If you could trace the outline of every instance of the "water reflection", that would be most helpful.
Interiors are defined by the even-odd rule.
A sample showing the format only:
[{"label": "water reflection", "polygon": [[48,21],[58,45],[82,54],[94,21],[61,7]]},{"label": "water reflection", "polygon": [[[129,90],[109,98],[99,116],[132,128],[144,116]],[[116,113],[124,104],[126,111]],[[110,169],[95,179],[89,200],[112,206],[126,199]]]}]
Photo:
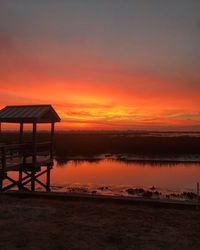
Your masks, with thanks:
[{"label": "water reflection", "polygon": [[196,183],[200,181],[200,163],[189,163],[167,162],[150,162],[144,161],[140,162],[136,161],[129,161],[109,159],[92,159],[88,160],[85,159],[67,160],[60,165],[60,162],[56,162],[52,172],[52,185],[55,186],[63,187],[62,191],[68,191],[69,189],[73,190],[75,186],[77,188],[89,189],[92,192],[98,191],[100,187],[109,187],[102,191],[107,194],[113,193],[121,194],[128,188],[143,188],[148,189],[153,186],[156,187],[156,190],[163,193],[164,192],[196,191]]},{"label": "water reflection", "polygon": [[72,159],[66,159],[64,159],[60,158],[56,159],[56,162],[58,167],[62,167],[69,163],[69,162],[73,162],[74,166],[76,166],[83,162],[93,163],[97,162],[96,163],[101,161],[103,159],[76,159],[70,160]]}]

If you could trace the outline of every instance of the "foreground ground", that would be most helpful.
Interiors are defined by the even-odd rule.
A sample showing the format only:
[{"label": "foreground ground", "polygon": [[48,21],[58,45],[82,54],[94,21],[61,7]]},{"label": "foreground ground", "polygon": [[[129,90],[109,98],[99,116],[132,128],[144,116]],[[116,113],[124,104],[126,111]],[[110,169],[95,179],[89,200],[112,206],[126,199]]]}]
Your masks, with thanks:
[{"label": "foreground ground", "polygon": [[200,249],[200,211],[192,209],[183,209],[147,206],[143,205],[129,204],[117,201],[87,200],[82,199],[68,200],[49,198],[36,197],[32,198],[29,197],[23,198],[9,196],[2,194],[0,197],[0,226],[1,230],[0,237],[0,249],[90,249],[94,250],[103,249],[150,249],[154,250],[159,249],[191,249]]}]

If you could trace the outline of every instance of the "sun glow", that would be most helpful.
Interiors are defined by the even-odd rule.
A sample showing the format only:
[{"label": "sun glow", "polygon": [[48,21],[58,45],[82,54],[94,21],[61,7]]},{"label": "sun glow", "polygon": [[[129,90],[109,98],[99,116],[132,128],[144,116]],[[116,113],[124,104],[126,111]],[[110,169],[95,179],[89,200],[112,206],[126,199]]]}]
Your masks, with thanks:
[{"label": "sun glow", "polygon": [[[139,1],[128,1],[126,11],[116,3],[109,7],[109,2],[104,4],[100,1],[85,4],[90,7],[84,8],[82,4],[65,1],[55,5],[56,13],[52,14],[51,6],[43,2],[39,4],[35,1],[31,1],[27,6],[16,8],[16,5],[11,3],[3,5],[0,9],[0,15],[2,19],[0,33],[0,108],[9,105],[50,103],[55,107],[62,119],[62,123],[58,125],[61,129],[118,129],[165,128],[199,130],[200,126],[199,99],[200,99],[199,48],[198,26],[194,25],[199,17],[198,8],[184,8],[181,4],[173,5],[174,17],[169,7],[170,3],[160,4],[160,12],[149,4],[145,5]],[[172,16],[166,22],[166,13]],[[70,11],[71,7],[75,11]],[[94,15],[98,9],[98,14]]]}]

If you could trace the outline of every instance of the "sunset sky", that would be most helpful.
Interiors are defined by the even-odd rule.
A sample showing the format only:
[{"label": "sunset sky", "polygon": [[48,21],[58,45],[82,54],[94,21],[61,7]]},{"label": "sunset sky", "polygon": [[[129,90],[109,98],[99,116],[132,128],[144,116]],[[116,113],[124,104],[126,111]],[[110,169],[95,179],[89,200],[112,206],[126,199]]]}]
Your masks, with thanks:
[{"label": "sunset sky", "polygon": [[12,104],[35,104],[50,103],[56,108],[62,120],[58,127],[62,129],[169,129],[200,130],[200,0],[194,0],[65,0],[0,0],[0,108]]}]

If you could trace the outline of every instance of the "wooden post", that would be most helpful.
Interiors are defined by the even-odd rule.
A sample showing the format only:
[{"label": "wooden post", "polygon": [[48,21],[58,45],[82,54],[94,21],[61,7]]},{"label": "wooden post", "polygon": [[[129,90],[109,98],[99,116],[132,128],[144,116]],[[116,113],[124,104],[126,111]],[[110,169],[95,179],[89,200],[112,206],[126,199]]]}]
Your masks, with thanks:
[{"label": "wooden post", "polygon": [[55,123],[51,123],[51,132],[50,139],[51,143],[50,148],[51,146],[50,151],[50,157],[53,162],[54,145],[54,133]]},{"label": "wooden post", "polygon": [[6,169],[6,150],[3,146],[2,151],[2,168],[0,174],[0,191],[2,191],[3,186],[3,182],[4,176]]},{"label": "wooden post", "polygon": [[46,180],[46,191],[49,192],[50,192],[50,174],[51,170],[53,164],[54,150],[54,135],[55,123],[51,123],[51,127],[50,142],[51,143],[50,146],[50,160],[53,162],[51,163],[52,165],[48,165],[47,167]]},{"label": "wooden post", "polygon": [[[2,167],[2,169],[0,171],[0,191],[2,191],[3,185],[3,174],[4,176],[3,169],[3,150],[2,148],[0,155],[1,153],[1,159],[2,163],[1,161]],[[0,136],[1,134],[1,121],[0,123]]]},{"label": "wooden post", "polygon": [[[22,170],[22,166],[20,166],[19,171],[19,180],[18,184],[19,182],[18,187],[20,191],[21,188],[23,174]],[[19,143],[22,144],[23,140],[23,123],[20,123],[20,132],[19,139]],[[20,144],[20,154],[23,158],[23,164],[24,162],[24,157],[25,157],[23,148]],[[22,153],[23,151],[23,155]]]},{"label": "wooden post", "polygon": [[3,171],[0,171],[0,192],[2,192],[3,186]]},{"label": "wooden post", "polygon": [[19,141],[20,145],[23,141],[23,123],[20,123],[20,130]]},{"label": "wooden post", "polygon": [[33,133],[32,137],[33,135],[32,144],[33,148],[32,155],[32,165],[31,180],[31,191],[35,191],[35,175],[36,159],[37,155],[36,144],[36,136],[37,128],[36,123],[33,123]]}]

